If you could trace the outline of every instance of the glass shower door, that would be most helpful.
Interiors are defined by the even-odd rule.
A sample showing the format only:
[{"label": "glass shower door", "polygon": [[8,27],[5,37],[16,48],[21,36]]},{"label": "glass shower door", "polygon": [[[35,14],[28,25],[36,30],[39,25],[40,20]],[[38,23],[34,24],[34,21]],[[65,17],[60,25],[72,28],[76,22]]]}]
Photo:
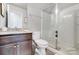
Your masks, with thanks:
[{"label": "glass shower door", "polygon": [[42,35],[41,34],[42,39],[47,40],[49,44],[49,46],[54,47],[52,48],[56,48],[56,39],[55,41],[56,37],[55,39],[56,32],[55,34],[56,28],[56,21],[55,8],[55,4],[54,7],[50,7],[53,9],[51,9],[52,13],[47,13],[46,11],[42,11],[42,18],[41,25],[42,23],[41,27],[41,31]]}]

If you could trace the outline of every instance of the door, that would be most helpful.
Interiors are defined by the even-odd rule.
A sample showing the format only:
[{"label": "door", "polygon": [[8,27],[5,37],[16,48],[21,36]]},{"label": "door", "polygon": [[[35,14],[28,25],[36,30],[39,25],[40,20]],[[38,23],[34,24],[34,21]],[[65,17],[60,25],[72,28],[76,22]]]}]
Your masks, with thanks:
[{"label": "door", "polygon": [[54,12],[53,14],[49,14],[43,11],[42,14],[43,12],[42,18],[43,16],[42,25],[42,31],[41,29],[42,35],[42,39],[47,40],[50,46],[55,48],[55,40],[56,42],[55,37],[55,29],[56,23],[55,16]]},{"label": "door", "polygon": [[14,44],[10,44],[2,46],[0,46],[0,55],[16,55],[17,53],[17,47],[15,43]]},{"label": "door", "polygon": [[17,54],[20,55],[31,55],[32,53],[32,40],[27,40],[29,41],[25,41],[17,43]]}]

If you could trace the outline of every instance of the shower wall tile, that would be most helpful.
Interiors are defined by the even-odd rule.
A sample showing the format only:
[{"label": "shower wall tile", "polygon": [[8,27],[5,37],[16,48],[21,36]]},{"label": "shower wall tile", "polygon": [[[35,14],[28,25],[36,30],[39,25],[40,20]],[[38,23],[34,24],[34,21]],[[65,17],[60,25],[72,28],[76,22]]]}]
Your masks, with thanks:
[{"label": "shower wall tile", "polygon": [[28,23],[28,29],[34,31],[41,31],[41,10],[40,10],[29,5],[27,7],[27,11]]},{"label": "shower wall tile", "polygon": [[[74,23],[74,19],[73,14],[68,14],[61,16],[61,17],[58,22],[61,21],[59,24],[59,45],[60,47],[65,49],[74,48],[74,43],[75,45],[74,40],[75,40],[74,37],[75,39],[74,34],[75,34],[74,29],[74,25],[75,27]],[[73,16],[68,16],[68,15],[72,15]],[[68,17],[63,17],[66,16]]]}]

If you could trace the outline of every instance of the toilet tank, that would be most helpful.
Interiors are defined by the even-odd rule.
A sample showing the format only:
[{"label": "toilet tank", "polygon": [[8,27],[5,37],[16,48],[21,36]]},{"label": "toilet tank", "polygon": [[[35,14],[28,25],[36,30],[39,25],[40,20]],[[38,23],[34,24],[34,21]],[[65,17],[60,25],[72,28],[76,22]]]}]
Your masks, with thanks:
[{"label": "toilet tank", "polygon": [[34,39],[40,39],[40,32],[33,32],[32,37]]}]

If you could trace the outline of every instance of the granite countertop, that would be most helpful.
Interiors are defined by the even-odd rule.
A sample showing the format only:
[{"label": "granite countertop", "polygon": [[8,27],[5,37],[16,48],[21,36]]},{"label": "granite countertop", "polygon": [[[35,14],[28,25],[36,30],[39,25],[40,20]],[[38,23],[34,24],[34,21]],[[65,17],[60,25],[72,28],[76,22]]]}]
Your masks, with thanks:
[{"label": "granite countertop", "polygon": [[32,31],[28,30],[10,30],[6,31],[0,31],[0,35],[4,35],[11,34],[16,34],[27,33],[32,33]]}]

